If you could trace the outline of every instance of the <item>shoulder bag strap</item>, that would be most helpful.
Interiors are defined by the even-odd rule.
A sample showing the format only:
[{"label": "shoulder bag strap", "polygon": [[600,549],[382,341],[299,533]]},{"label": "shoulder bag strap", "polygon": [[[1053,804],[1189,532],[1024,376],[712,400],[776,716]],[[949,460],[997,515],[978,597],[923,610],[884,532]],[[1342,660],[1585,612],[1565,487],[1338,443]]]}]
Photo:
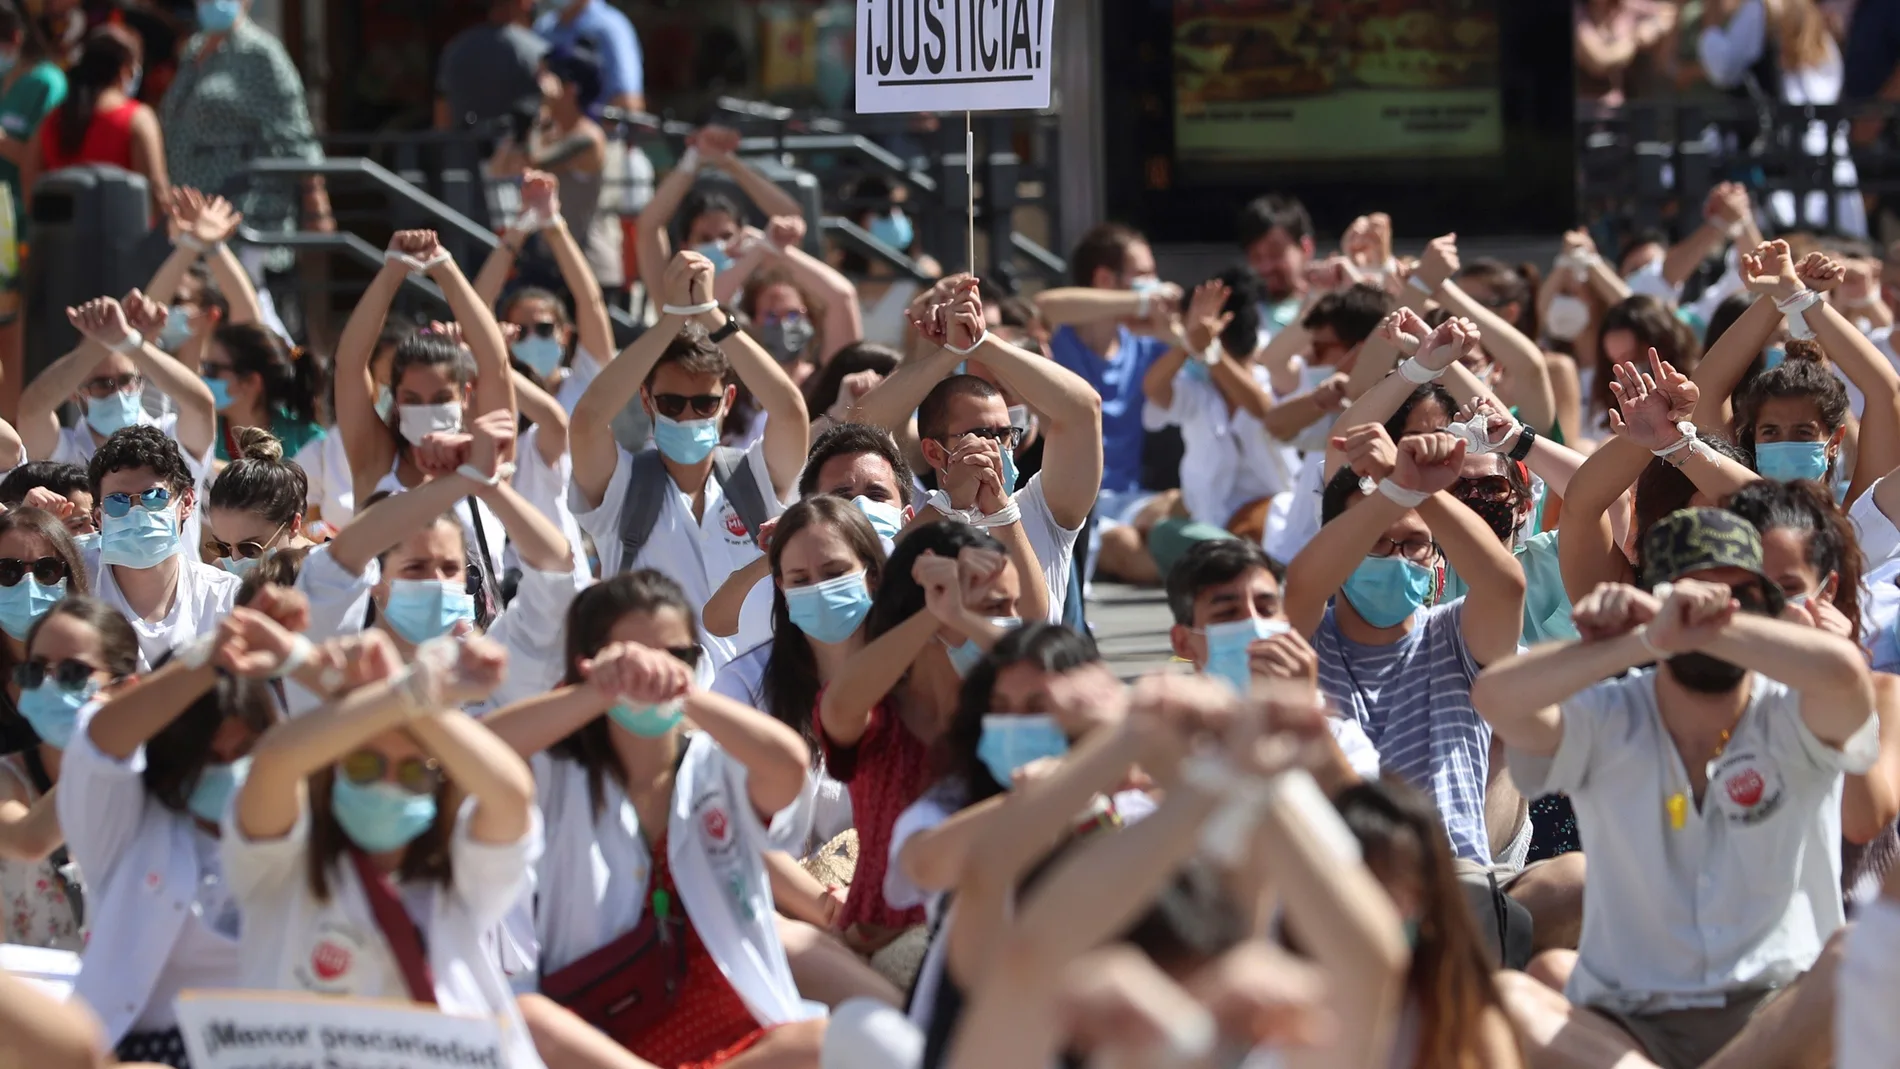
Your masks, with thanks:
[{"label": "shoulder bag strap", "polygon": [[365,853],[351,848],[349,854],[375,921],[394,957],[413,1002],[436,1005],[435,983],[420,930],[408,913],[387,876],[375,868]]}]

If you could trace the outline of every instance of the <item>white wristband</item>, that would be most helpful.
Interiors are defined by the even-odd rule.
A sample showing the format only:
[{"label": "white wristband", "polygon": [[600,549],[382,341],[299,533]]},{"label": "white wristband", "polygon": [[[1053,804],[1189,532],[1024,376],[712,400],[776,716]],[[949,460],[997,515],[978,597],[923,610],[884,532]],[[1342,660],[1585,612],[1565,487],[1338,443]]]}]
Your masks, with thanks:
[{"label": "white wristband", "polygon": [[1406,508],[1416,508],[1432,495],[1428,492],[1412,490],[1402,487],[1388,477],[1380,481],[1377,487],[1378,492]]},{"label": "white wristband", "polygon": [[129,355],[139,352],[143,348],[145,340],[142,334],[136,330],[132,330],[123,338],[110,346],[113,351]]},{"label": "white wristband", "polygon": [[680,305],[666,304],[662,306],[662,312],[667,315],[685,317],[690,317],[708,313],[716,310],[719,306],[717,301],[709,301],[700,304],[690,305]]},{"label": "white wristband", "polygon": [[1211,368],[1219,365],[1221,361],[1222,351],[1219,340],[1210,343],[1203,352],[1197,354],[1197,358],[1208,367]]},{"label": "white wristband", "polygon": [[1401,362],[1398,367],[1399,373],[1410,382],[1421,385],[1437,381],[1444,375],[1445,369],[1433,370],[1422,365],[1414,356]]},{"label": "white wristband", "polygon": [[1812,307],[1821,300],[1821,294],[1811,289],[1803,288],[1787,298],[1777,299],[1775,303],[1778,310],[1786,314],[1798,313]]},{"label": "white wristband", "polygon": [[1248,839],[1272,798],[1266,781],[1234,771],[1224,754],[1201,753],[1189,756],[1180,767],[1186,781],[1203,792],[1221,797],[1222,802],[1202,827],[1201,848],[1215,859],[1227,864],[1235,863],[1244,856]]},{"label": "white wristband", "polygon": [[427,260],[418,262],[422,271],[426,273],[441,265],[451,263],[454,257],[448,252],[444,250]]},{"label": "white wristband", "polygon": [[1416,272],[1407,277],[1407,285],[1416,290],[1426,297],[1433,296],[1435,288],[1423,279],[1421,275]]},{"label": "white wristband", "polygon": [[1697,440],[1698,436],[1695,424],[1684,421],[1676,424],[1678,430],[1682,437],[1675,443],[1662,449],[1652,450],[1653,455],[1662,458],[1667,458],[1679,452]]},{"label": "white wristband", "polygon": [[[1634,630],[1640,643],[1644,648],[1656,661],[1661,662],[1669,659],[1669,655],[1655,645],[1649,633],[1650,625],[1645,625]],[[1666,587],[1668,583],[1661,586]]]},{"label": "white wristband", "polygon": [[212,253],[221,248],[222,243],[207,244],[189,233],[180,233],[174,244],[201,255]]},{"label": "white wristband", "polygon": [[966,348],[960,348],[950,345],[946,342],[944,348],[953,353],[960,356],[967,356],[973,353],[988,340],[989,334],[987,329]]},{"label": "white wristband", "polygon": [[385,252],[385,263],[402,266],[409,274],[422,274],[425,269],[422,261],[401,252],[392,249]]},{"label": "white wristband", "polygon": [[677,164],[677,168],[694,173],[698,171],[702,161],[696,147],[689,147],[679,159]]},{"label": "white wristband", "polygon": [[1021,509],[1012,496],[1004,506],[996,512],[986,515],[978,515],[970,521],[970,525],[979,529],[991,529],[1009,526],[1019,523],[1021,519]]},{"label": "white wristband", "polygon": [[456,474],[464,477],[483,486],[494,487],[507,480],[513,474],[513,464],[501,463],[492,477],[484,473],[471,464],[463,464],[456,469]]},{"label": "white wristband", "polygon": [[1144,319],[1148,317],[1150,309],[1150,293],[1146,291],[1137,291],[1136,319]]},{"label": "white wristband", "polygon": [[970,515],[965,511],[954,507],[947,492],[940,489],[931,491],[927,496],[924,503],[925,507],[933,508],[948,519],[958,522],[969,523]]},{"label": "white wristband", "polygon": [[1798,340],[1812,339],[1816,333],[1806,319],[1803,311],[1796,310],[1784,312],[1784,319],[1791,337]]},{"label": "white wristband", "polygon": [[280,679],[292,675],[306,664],[314,654],[316,648],[314,643],[305,635],[299,633],[292,636],[292,646],[290,651],[271,677]]}]

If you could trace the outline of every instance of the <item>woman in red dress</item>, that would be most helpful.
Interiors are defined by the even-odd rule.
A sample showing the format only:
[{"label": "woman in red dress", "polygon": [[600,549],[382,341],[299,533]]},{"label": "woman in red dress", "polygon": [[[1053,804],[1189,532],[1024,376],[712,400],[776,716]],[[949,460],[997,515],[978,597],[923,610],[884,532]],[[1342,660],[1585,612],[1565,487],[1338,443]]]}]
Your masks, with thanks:
[{"label": "woman in red dress", "polygon": [[149,183],[154,212],[161,214],[170,197],[162,135],[155,111],[135,98],[143,76],[140,39],[122,27],[109,24],[92,32],[87,38],[79,61],[67,74],[69,90],[65,101],[43,122],[22,178],[29,202],[39,174],[85,164],[110,164],[143,175]]}]

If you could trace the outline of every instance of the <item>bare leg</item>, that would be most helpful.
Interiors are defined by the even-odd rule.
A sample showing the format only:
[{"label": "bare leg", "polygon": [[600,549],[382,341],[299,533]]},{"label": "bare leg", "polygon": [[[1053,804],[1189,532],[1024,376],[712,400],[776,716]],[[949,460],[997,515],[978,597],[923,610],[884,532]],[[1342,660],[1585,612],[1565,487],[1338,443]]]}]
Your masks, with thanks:
[{"label": "bare leg", "polygon": [[651,1064],[637,1057],[566,1009],[537,993],[518,997],[517,1002],[538,1054],[548,1069],[656,1069]]},{"label": "bare leg", "polygon": [[779,915],[777,921],[779,932],[798,991],[804,996],[834,1008],[851,998],[869,998],[902,1010],[904,1002],[903,994],[864,961],[835,939],[809,924]]},{"label": "bare leg", "polygon": [[1138,585],[1156,585],[1162,580],[1158,568],[1146,547],[1142,533],[1133,526],[1125,525],[1103,530],[1097,566],[1097,573],[1109,578]]},{"label": "bare leg", "polygon": [[1507,970],[1493,974],[1507,1014],[1523,1045],[1529,1069],[1657,1069],[1633,1038],[1616,1025],[1584,1008],[1573,1006],[1565,997],[1523,973]]},{"label": "bare leg", "polygon": [[726,1069],[815,1069],[819,1066],[826,1021],[820,1020],[794,1023],[773,1029],[751,1049],[725,1063]]},{"label": "bare leg", "polygon": [[1583,851],[1575,851],[1530,865],[1511,882],[1506,892],[1530,911],[1533,917],[1533,951],[1538,952],[1556,949],[1572,950],[1577,947],[1581,932],[1583,895],[1586,860]]},{"label": "bare leg", "polygon": [[1843,928],[1832,936],[1814,966],[1753,1017],[1741,1031],[1704,1064],[1703,1069],[1822,1069],[1832,1064],[1836,980],[1843,954],[1844,937],[1850,928]]},{"label": "bare leg", "polygon": [[1550,950],[1535,956],[1525,970],[1526,974],[1560,994],[1565,992],[1568,980],[1578,960],[1577,952],[1569,950]]}]

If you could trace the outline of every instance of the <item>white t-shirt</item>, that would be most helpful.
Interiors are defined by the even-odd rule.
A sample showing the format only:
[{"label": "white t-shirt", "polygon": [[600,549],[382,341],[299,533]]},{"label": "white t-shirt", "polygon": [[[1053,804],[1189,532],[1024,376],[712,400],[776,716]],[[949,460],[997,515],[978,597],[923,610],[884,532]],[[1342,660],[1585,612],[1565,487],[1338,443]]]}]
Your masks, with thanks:
[{"label": "white t-shirt", "polygon": [[343,437],[333,424],[325,434],[307,443],[293,459],[304,471],[308,480],[307,505],[318,507],[323,521],[338,529],[348,523],[356,512],[352,476]]},{"label": "white t-shirt", "polygon": [[[814,792],[812,807],[813,827],[804,846],[807,854],[855,826],[848,788],[828,775],[820,755],[818,766],[809,773]],[[773,645],[768,642],[740,654],[720,669],[711,686],[713,691],[772,716],[777,716],[763,691],[763,678]],[[808,720],[795,726],[803,733],[810,724]]]},{"label": "white t-shirt", "polygon": [[[248,989],[404,1000],[410,998],[399,967],[375,918],[354,868],[345,857],[329,871],[329,897],[320,903],[308,886],[308,849],[311,821],[307,808],[287,835],[271,841],[246,840],[228,813],[223,832],[224,874],[232,892],[241,902],[246,920],[239,948],[241,980]],[[505,1017],[509,1028],[511,1066],[536,1067],[542,1065],[516,1007],[514,996],[485,940],[517,900],[530,889],[532,866],[543,848],[539,810],[532,808],[528,833],[512,844],[484,844],[473,841],[468,828],[477,803],[470,797],[457,817],[449,845],[452,881],[449,885],[397,886],[399,896],[419,930],[434,978],[436,1002],[443,1012]]]},{"label": "white t-shirt", "polygon": [[555,398],[565,411],[571,416],[580,398],[602,370],[602,364],[586,350],[577,346],[568,373],[556,391]]},{"label": "white t-shirt", "polygon": [[[202,544],[202,519],[207,507],[209,489],[213,476],[215,444],[202,455],[194,456],[180,444],[179,450],[193,481],[197,505],[190,516],[180,525],[180,541],[190,559],[197,560]],[[97,449],[90,427],[82,420],[77,426],[60,428],[58,442],[47,460],[87,468]],[[155,426],[167,437],[177,441],[177,416],[175,412],[156,419],[142,410],[138,425]]]},{"label": "white t-shirt", "polygon": [[[1191,372],[1187,365],[1174,377],[1172,403],[1162,411],[1168,423],[1179,426],[1185,447],[1180,469],[1182,497],[1193,520],[1223,528],[1242,506],[1289,489],[1299,465],[1297,454],[1273,440],[1259,420],[1244,409],[1231,410],[1216,384]],[[1267,369],[1255,364],[1249,366],[1256,381],[1269,388]]]},{"label": "white t-shirt", "polygon": [[242,580],[221,568],[207,565],[182,549],[178,582],[170,609],[163,618],[155,622],[143,619],[127,602],[116,580],[115,567],[102,567],[96,547],[83,554],[95,596],[125,616],[137,634],[140,649],[139,670],[146,673],[166,651],[213,630],[219,619],[230,612]]},{"label": "white t-shirt", "polygon": [[1023,531],[1041,566],[1049,600],[1047,619],[1053,623],[1062,623],[1064,605],[1073,570],[1074,547],[1080,529],[1063,528],[1055,519],[1046,500],[1043,481],[1045,472],[1039,472],[1013,497],[1020,510]]},{"label": "white t-shirt", "polygon": [[[716,479],[709,475],[704,490],[702,518],[694,520],[691,497],[674,484],[636,561],[623,561],[619,526],[633,467],[633,454],[618,446],[615,471],[599,503],[585,501],[576,486],[570,502],[581,529],[593,538],[603,578],[639,568],[654,568],[679,582],[690,604],[705,605],[731,575],[762,555]],[[741,610],[739,631],[729,639],[704,634],[702,638],[716,670],[739,653],[771,638],[771,585],[761,583],[749,593]],[[775,493],[761,442],[746,451],[746,461],[773,518],[786,508]]]},{"label": "white t-shirt", "polygon": [[1283,563],[1292,561],[1320,530],[1323,507],[1324,475],[1324,452],[1315,452],[1305,456],[1288,497],[1285,522],[1282,526],[1269,528],[1264,547],[1270,557]]}]

